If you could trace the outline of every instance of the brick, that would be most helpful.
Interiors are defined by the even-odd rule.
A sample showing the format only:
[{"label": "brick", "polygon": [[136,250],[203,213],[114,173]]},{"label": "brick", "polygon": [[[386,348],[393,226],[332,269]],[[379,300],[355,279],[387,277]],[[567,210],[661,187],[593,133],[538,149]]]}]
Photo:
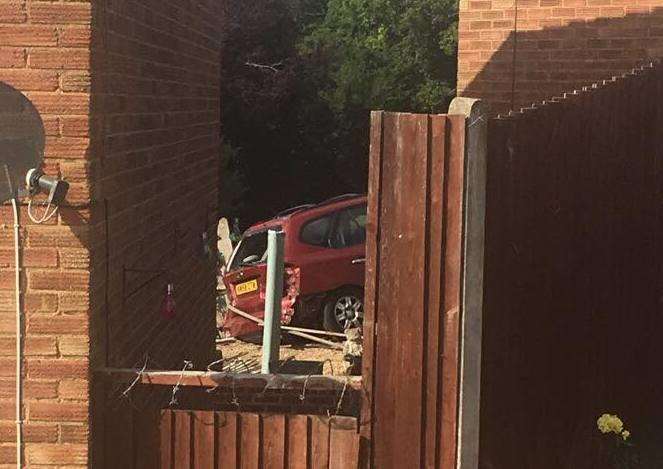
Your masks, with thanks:
[{"label": "brick", "polygon": [[57,397],[57,381],[40,381],[28,380],[24,386],[24,399],[53,399]]},{"label": "brick", "polygon": [[87,115],[90,103],[90,98],[88,94],[69,93],[63,94],[38,93],[33,92],[27,95],[39,112],[44,114],[71,115]]},{"label": "brick", "polygon": [[59,359],[55,360],[33,359],[28,359],[26,367],[28,378],[33,379],[52,379],[75,378],[87,378],[88,374],[88,365],[87,360],[82,358],[78,359]]},{"label": "brick", "polygon": [[89,128],[90,126],[88,117],[81,116],[79,117],[63,117],[60,119],[62,124],[62,132],[63,136],[70,137],[85,137],[89,136]]},{"label": "brick", "polygon": [[58,309],[58,298],[56,294],[42,293],[35,293],[29,292],[24,295],[24,312],[27,313],[41,313],[39,312],[54,313]]},{"label": "brick", "polygon": [[57,343],[55,337],[35,337],[30,335],[25,338],[24,351],[25,356],[33,357],[38,356],[42,357],[49,356],[53,356],[57,355]]},{"label": "brick", "polygon": [[16,460],[16,454],[15,445],[4,445],[0,447],[0,464],[15,464]]},{"label": "brick", "polygon": [[9,23],[22,23],[26,21],[27,15],[25,5],[22,1],[12,0],[12,1],[0,3],[0,24]]},{"label": "brick", "polygon": [[[58,426],[55,424],[42,424],[24,423],[23,428],[23,434],[25,442],[38,443],[55,443],[58,439]],[[3,421],[0,425],[0,442],[5,443],[12,443],[16,441],[16,425],[13,423],[5,423]]]},{"label": "brick", "polygon": [[[23,267],[57,267],[58,261],[57,250],[44,248],[40,249],[28,249],[30,248],[22,250],[22,263]],[[0,267],[8,267],[14,265],[14,254],[13,250],[0,249]]]},{"label": "brick", "polygon": [[80,248],[86,246],[88,238],[88,231],[86,227],[64,226],[56,227],[40,227],[41,229],[37,231],[32,231],[27,234],[27,243],[29,247],[50,247],[54,246],[58,248]]},{"label": "brick", "polygon": [[42,401],[31,401],[27,403],[28,411],[28,418],[32,421],[65,422],[85,422],[88,418],[88,407],[86,403],[70,402]]},{"label": "brick", "polygon": [[29,5],[29,18],[32,23],[63,24],[86,24],[91,22],[91,4],[87,2],[66,3],[38,2],[32,1]]},{"label": "brick", "polygon": [[61,444],[33,444],[26,447],[26,459],[27,463],[32,465],[37,464],[52,464],[55,460],[60,465],[72,464],[83,465],[88,463],[88,449],[87,445]]},{"label": "brick", "polygon": [[28,54],[28,66],[33,69],[56,69],[79,70],[89,70],[90,66],[90,54],[87,49],[73,48],[60,48],[56,49],[31,49]]},{"label": "brick", "polygon": [[90,352],[89,336],[63,336],[58,339],[58,346],[61,354],[66,357],[87,357]]},{"label": "brick", "polygon": [[45,135],[50,136],[60,136],[60,123],[58,118],[53,116],[42,116],[42,120],[44,127]]},{"label": "brick", "polygon": [[63,91],[68,92],[89,92],[91,85],[91,78],[89,72],[68,72],[61,75],[61,81],[60,86]]},{"label": "brick", "polygon": [[0,377],[5,378],[12,378],[16,376],[15,360],[12,358],[0,358]]},{"label": "brick", "polygon": [[54,72],[19,69],[14,68],[12,69],[0,70],[0,80],[13,87],[22,91],[54,91],[58,89],[59,83],[59,79],[58,74]]},{"label": "brick", "polygon": [[83,424],[84,425],[61,425],[60,428],[61,440],[63,443],[86,444],[88,440],[89,434],[89,429],[87,425]]},{"label": "brick", "polygon": [[56,138],[48,137],[46,140],[45,156],[47,157],[67,159],[84,159],[88,157],[88,153],[90,146],[90,141],[86,138],[78,138],[66,137]]},{"label": "brick", "polygon": [[[64,179],[71,183],[74,182],[86,183],[92,176],[92,164],[87,161],[73,161],[62,161],[59,165],[61,174]],[[63,264],[66,269],[67,267]]]},{"label": "brick", "polygon": [[65,27],[59,28],[58,32],[59,40],[58,42],[61,47],[89,47],[91,40],[91,30],[90,26],[69,26]]},{"label": "brick", "polygon": [[27,326],[27,330],[28,334],[54,335],[66,335],[87,334],[88,328],[87,317],[82,315],[71,316],[67,315],[50,316],[42,315],[28,317]]},{"label": "brick", "polygon": [[90,252],[86,249],[62,249],[60,252],[59,257],[61,265],[64,269],[85,269],[89,268],[90,258]]},{"label": "brick", "polygon": [[26,64],[27,52],[22,48],[0,47],[0,65],[4,68],[9,68],[24,67]]},{"label": "brick", "polygon": [[57,33],[55,28],[50,26],[22,25],[14,25],[0,24],[0,43],[4,46],[53,46],[57,45]]},{"label": "brick", "polygon": [[60,293],[59,303],[61,310],[66,311],[87,311],[89,308],[89,295],[86,293]]},{"label": "brick", "polygon": [[82,290],[88,287],[89,283],[89,273],[85,272],[40,271],[42,272],[28,272],[28,284],[30,289],[37,290],[62,291],[73,291]]},{"label": "brick", "polygon": [[86,380],[63,380],[59,382],[58,394],[61,399],[70,400],[88,400],[88,384]]}]

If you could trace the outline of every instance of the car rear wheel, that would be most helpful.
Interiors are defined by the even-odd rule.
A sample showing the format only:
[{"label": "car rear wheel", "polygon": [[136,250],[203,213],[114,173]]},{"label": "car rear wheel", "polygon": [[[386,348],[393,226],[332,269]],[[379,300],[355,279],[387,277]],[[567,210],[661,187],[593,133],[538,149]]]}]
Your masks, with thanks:
[{"label": "car rear wheel", "polygon": [[323,310],[323,325],[325,330],[332,332],[342,332],[349,328],[360,327],[363,321],[364,307],[363,291],[358,288],[344,288],[331,295],[325,304]]}]

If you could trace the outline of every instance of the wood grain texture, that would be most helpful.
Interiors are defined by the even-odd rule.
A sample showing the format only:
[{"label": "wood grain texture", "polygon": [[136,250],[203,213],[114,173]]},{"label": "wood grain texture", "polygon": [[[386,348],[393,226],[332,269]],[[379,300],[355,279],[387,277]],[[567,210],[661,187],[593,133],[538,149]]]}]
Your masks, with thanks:
[{"label": "wood grain texture", "polygon": [[363,390],[361,415],[360,442],[360,463],[362,468],[369,469],[373,461],[372,440],[374,405],[374,391],[375,343],[379,286],[380,259],[379,254],[380,236],[379,223],[380,225],[381,201],[380,194],[382,186],[382,163],[384,112],[380,111],[373,111],[371,117],[368,194],[367,219],[365,290],[365,314],[363,326],[363,349],[362,372]]},{"label": "wood grain texture", "polygon": [[285,415],[274,414],[272,415],[266,415],[262,416],[262,440],[261,444],[262,458],[262,467],[265,469],[284,469],[285,465],[286,433],[286,419]]},{"label": "wood grain texture", "polygon": [[188,411],[174,411],[174,433],[173,464],[176,469],[186,469],[191,467],[192,456],[192,413]]},{"label": "wood grain texture", "polygon": [[364,369],[365,391],[362,416],[360,459],[364,468],[384,468],[419,467],[429,469],[451,469],[455,467],[458,409],[459,320],[461,281],[465,144],[465,119],[461,116],[436,116],[390,113],[374,113],[372,123],[367,246],[366,312],[368,325]]},{"label": "wood grain texture", "polygon": [[238,447],[239,443],[238,436],[238,414],[233,412],[216,412],[217,428],[217,432],[216,436],[217,442],[217,469],[236,469],[238,467]]},{"label": "wood grain texture", "polygon": [[194,450],[193,459],[194,463],[193,467],[196,469],[214,468],[215,460],[215,446],[216,442],[215,421],[215,416],[213,412],[205,411],[195,411],[192,416],[194,428],[194,444],[193,446]]},{"label": "wood grain texture", "polygon": [[239,448],[240,462],[239,469],[259,469],[261,461],[261,427],[260,416],[255,414],[240,414],[240,444]]},{"label": "wood grain texture", "polygon": [[358,467],[359,445],[359,440],[357,437],[358,428],[356,419],[347,417],[332,417],[330,421],[329,467],[329,469],[354,469]]},{"label": "wood grain texture", "polygon": [[312,469],[327,469],[329,464],[329,419],[325,417],[315,416],[309,416],[311,432],[310,433],[310,454],[309,467]]},{"label": "wood grain texture", "polygon": [[308,465],[309,449],[310,436],[309,435],[309,424],[307,416],[303,415],[292,415],[287,417],[287,469],[307,469]]}]

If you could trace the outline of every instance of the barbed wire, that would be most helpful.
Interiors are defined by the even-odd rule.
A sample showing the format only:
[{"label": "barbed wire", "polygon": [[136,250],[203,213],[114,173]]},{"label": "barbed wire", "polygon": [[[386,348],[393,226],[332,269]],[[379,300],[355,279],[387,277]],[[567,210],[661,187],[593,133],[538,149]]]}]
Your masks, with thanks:
[{"label": "barbed wire", "polygon": [[184,365],[181,372],[180,376],[176,384],[173,388],[171,398],[168,407],[171,407],[178,404],[177,396],[177,392],[178,392],[181,385],[181,381],[183,380],[184,374],[187,369],[193,369],[193,362],[188,360],[184,360]]}]

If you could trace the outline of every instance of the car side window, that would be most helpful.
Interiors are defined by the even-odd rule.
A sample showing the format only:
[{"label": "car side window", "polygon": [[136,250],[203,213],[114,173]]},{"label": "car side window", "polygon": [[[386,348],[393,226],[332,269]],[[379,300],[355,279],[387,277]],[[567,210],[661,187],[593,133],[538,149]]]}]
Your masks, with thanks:
[{"label": "car side window", "polygon": [[333,222],[334,215],[332,214],[311,221],[305,224],[301,230],[300,235],[300,239],[303,243],[315,246],[329,247],[329,235]]},{"label": "car side window", "polygon": [[367,205],[360,205],[345,209],[339,212],[337,227],[332,237],[331,246],[335,248],[342,248],[349,247],[365,243],[366,237]]}]

